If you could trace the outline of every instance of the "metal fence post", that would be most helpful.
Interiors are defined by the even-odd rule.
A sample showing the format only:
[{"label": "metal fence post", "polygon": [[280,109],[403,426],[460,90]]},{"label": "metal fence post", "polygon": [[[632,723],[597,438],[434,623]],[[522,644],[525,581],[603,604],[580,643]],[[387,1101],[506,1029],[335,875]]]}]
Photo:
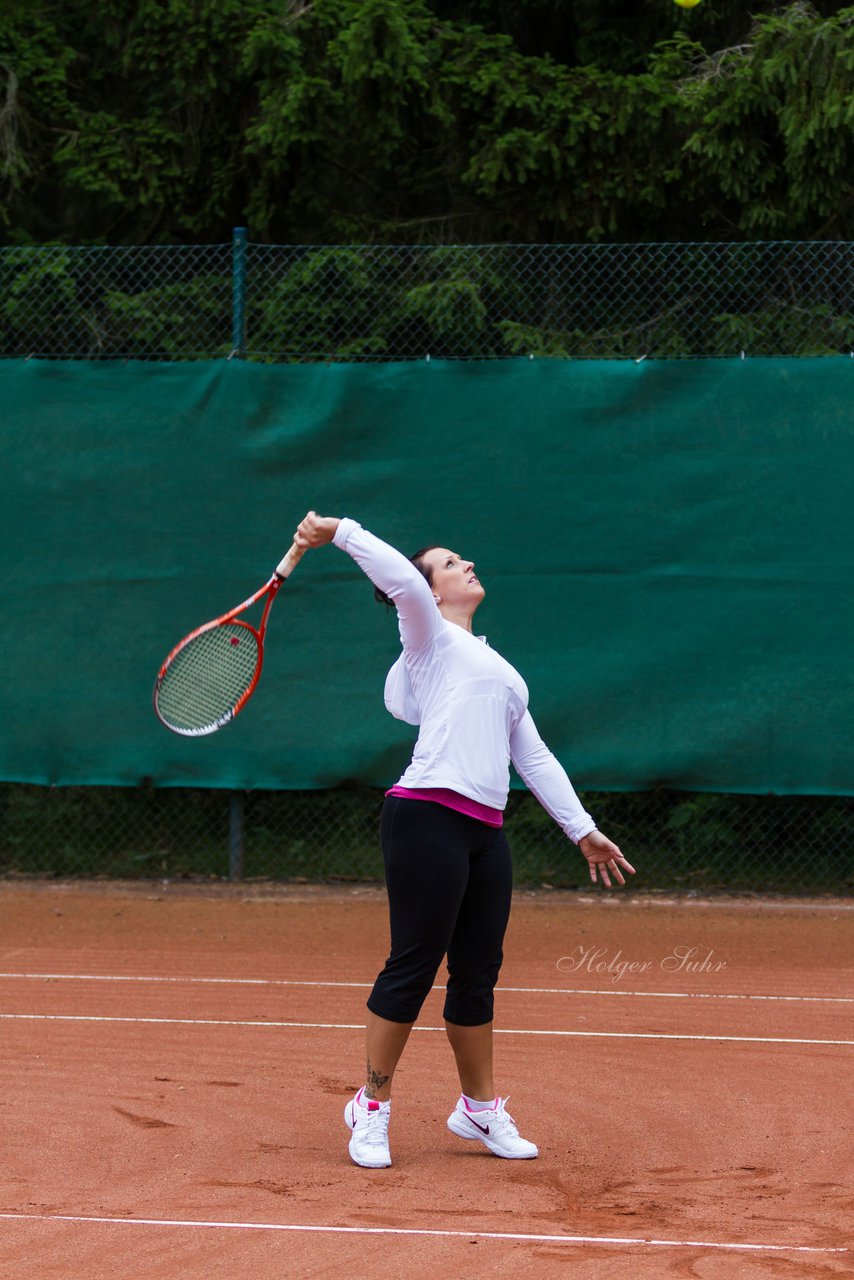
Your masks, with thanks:
[{"label": "metal fence post", "polygon": [[239,881],[243,879],[244,869],[244,828],[245,798],[243,792],[231,791],[229,798],[229,881]]},{"label": "metal fence post", "polygon": [[243,357],[245,353],[245,339],[246,321],[245,312],[246,290],[247,240],[247,228],[236,226],[233,230],[232,248],[232,356]]}]

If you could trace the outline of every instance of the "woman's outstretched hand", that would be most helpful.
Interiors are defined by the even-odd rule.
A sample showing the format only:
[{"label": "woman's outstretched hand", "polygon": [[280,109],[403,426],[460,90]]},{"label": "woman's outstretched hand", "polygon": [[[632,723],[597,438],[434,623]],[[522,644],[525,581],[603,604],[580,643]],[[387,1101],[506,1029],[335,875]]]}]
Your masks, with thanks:
[{"label": "woman's outstretched hand", "polygon": [[625,880],[621,870],[626,870],[630,874],[635,874],[635,870],[623,856],[618,846],[596,829],[581,839],[579,848],[589,865],[591,880],[596,884],[598,877],[606,887],[612,887],[609,871],[620,885],[625,885]]},{"label": "woman's outstretched hand", "polygon": [[338,518],[322,517],[310,510],[298,526],[294,536],[294,543],[303,549],[315,548],[331,542],[340,522]]}]

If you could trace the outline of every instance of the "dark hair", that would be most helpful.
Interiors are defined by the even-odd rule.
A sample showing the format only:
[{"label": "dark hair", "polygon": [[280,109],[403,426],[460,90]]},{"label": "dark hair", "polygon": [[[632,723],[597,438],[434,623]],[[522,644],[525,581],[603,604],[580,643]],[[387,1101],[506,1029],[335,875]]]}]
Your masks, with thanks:
[{"label": "dark hair", "polygon": [[[409,557],[410,561],[419,571],[431,587],[432,585],[432,570],[425,564],[424,559],[427,553],[438,548],[438,544],[433,544],[419,550]],[[376,601],[383,604],[388,608],[394,608],[394,601],[379,588],[375,586],[374,595]]]}]

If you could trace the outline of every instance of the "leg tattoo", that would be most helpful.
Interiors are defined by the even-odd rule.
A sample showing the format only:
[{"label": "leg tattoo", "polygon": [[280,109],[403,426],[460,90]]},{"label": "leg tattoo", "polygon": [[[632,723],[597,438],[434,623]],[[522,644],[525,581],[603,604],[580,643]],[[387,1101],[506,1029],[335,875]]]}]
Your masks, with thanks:
[{"label": "leg tattoo", "polygon": [[390,1078],[390,1075],[382,1075],[374,1069],[368,1058],[367,1065],[367,1082],[365,1086],[364,1095],[368,1100],[372,1100],[376,1098],[376,1092],[384,1087]]}]

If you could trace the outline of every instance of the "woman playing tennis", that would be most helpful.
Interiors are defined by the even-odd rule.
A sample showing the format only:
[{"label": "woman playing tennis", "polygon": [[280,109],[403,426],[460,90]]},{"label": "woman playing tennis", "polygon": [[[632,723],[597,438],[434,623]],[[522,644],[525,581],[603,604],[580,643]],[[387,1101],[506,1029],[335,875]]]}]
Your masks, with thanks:
[{"label": "woman playing tennis", "polygon": [[449,971],[443,1017],[459,1075],[461,1094],[447,1123],[455,1136],[480,1142],[497,1156],[514,1159],[536,1158],[538,1147],[522,1138],[493,1082],[493,993],[501,965],[512,890],[511,856],[501,823],[508,795],[510,759],[530,790],[585,856],[593,882],[625,884],[622,872],[635,873],[617,846],[596,829],[560,764],[544,744],[527,709],[528,691],[519,673],[472,631],[472,619],[485,594],[472,563],[444,547],[430,547],[409,559],[350,519],[324,518],[310,511],[295,531],[295,544],[305,550],[331,542],[350,555],[375,585],[378,596],[396,606],[403,652],[386,679],[385,702],[392,715],[420,727],[411,763],[384,801],[380,828],[390,911],[391,951],[367,1002],[367,1081],[345,1108],[350,1157],[358,1165],[376,1169],[391,1165],[388,1137],[393,1076],[413,1025],[446,954]]}]

